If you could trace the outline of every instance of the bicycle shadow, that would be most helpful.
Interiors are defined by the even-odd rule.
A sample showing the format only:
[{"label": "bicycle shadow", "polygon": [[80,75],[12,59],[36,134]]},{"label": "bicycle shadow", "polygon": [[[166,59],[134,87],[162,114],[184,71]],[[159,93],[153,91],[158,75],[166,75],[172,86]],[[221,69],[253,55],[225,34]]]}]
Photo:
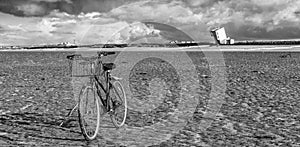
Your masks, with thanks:
[{"label": "bicycle shadow", "polygon": [[101,129],[101,128],[112,129],[116,128],[113,124],[113,123],[109,115],[110,114],[105,113],[107,114],[102,115],[100,119],[100,131]]},{"label": "bicycle shadow", "polygon": [[[24,112],[26,113],[17,113],[5,114],[0,116],[0,131],[5,132],[11,134],[20,135],[27,139],[28,137],[33,138],[46,139],[53,140],[76,141],[85,141],[83,137],[81,135],[81,131],[78,129],[76,129],[78,125],[70,125],[67,127],[60,127],[59,124],[64,120],[63,117],[59,116],[55,116],[50,114],[46,114],[34,113]],[[10,138],[10,140],[17,140],[20,138]],[[9,128],[11,129],[6,129]]]}]

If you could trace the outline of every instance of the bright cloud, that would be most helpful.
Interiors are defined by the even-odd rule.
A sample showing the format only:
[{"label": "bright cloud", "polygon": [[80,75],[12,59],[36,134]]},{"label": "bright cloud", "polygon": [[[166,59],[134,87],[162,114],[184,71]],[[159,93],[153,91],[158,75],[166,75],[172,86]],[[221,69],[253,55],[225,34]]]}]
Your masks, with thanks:
[{"label": "bright cloud", "polygon": [[155,27],[151,26],[148,26],[143,23],[138,23],[138,22],[136,23],[128,24],[120,30],[116,32],[115,33],[108,41],[108,43],[132,43],[143,38],[154,37],[159,37],[160,35],[160,31],[153,28]]},{"label": "bright cloud", "polygon": [[21,26],[23,25],[21,24],[17,25],[8,25],[8,28],[12,30],[19,31],[23,31],[24,32],[27,30]]},{"label": "bright cloud", "polygon": [[144,1],[140,2],[137,2],[114,9],[110,13],[112,17],[115,17],[122,20],[128,20],[137,21],[152,20],[160,22],[173,23],[181,23],[200,22],[203,15],[199,14],[195,14],[189,9],[191,8],[184,7],[182,2],[174,1],[170,3],[159,3],[151,1]]},{"label": "bright cloud", "polygon": [[[75,38],[79,43],[82,38],[87,38],[86,33],[90,28],[95,27],[101,28],[101,30],[90,30],[94,35],[95,36],[90,38],[90,43],[101,43],[107,41],[107,35],[103,34],[111,34],[118,29],[122,28],[123,24],[117,27],[112,24],[117,22],[112,18],[107,18],[97,13],[89,13],[77,15],[71,15],[64,12],[52,11],[47,17],[39,18],[40,17],[31,18],[15,19],[20,24],[16,25],[14,21],[14,23],[4,23],[0,22],[1,30],[0,43],[5,44],[35,44],[56,43],[68,41],[73,41]],[[9,18],[13,18],[17,16],[7,16]],[[17,34],[21,37],[16,37]],[[28,40],[24,41],[25,37]],[[96,36],[95,34],[100,34]]]}]

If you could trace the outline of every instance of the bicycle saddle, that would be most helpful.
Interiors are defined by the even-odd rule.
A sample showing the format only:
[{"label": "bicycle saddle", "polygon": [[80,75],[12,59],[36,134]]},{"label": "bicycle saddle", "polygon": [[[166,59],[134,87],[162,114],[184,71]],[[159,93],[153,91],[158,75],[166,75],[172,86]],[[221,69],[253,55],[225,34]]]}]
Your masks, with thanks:
[{"label": "bicycle saddle", "polygon": [[114,63],[103,63],[103,70],[105,70],[105,71],[114,69],[116,66]]}]

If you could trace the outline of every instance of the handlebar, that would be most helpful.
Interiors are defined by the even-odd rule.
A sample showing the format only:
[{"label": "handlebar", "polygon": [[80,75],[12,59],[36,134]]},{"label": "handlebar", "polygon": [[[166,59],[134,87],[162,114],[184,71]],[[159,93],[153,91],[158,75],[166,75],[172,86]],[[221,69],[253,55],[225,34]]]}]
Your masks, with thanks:
[{"label": "handlebar", "polygon": [[74,60],[74,58],[79,58],[85,60],[90,60],[97,59],[99,57],[104,56],[113,55],[117,53],[115,52],[97,52],[98,56],[98,57],[83,57],[81,54],[77,54],[69,55],[68,54],[67,59],[72,60]]},{"label": "handlebar", "polygon": [[75,58],[73,57],[81,57],[81,55],[77,54],[72,54],[74,55],[69,55],[68,54],[67,59],[72,60]]},{"label": "handlebar", "polygon": [[76,57],[76,59],[80,59],[88,61],[92,61],[98,58],[98,57],[93,56],[91,57],[83,57],[82,55],[78,54],[72,54],[74,55],[69,55],[68,54],[67,59],[72,60],[74,60]]},{"label": "handlebar", "polygon": [[106,56],[116,54],[116,52],[105,52],[99,51],[101,52],[97,52],[98,56]]}]

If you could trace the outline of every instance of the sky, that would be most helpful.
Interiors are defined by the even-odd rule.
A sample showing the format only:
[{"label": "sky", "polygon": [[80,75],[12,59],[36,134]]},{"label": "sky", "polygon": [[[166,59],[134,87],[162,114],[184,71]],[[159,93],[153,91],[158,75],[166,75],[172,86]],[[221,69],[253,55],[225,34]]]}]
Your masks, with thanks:
[{"label": "sky", "polygon": [[[185,35],[176,34],[172,28],[175,28],[183,32],[195,40],[203,42],[213,41],[208,31],[215,27],[225,27],[228,36],[237,40],[257,40],[300,39],[300,0],[0,0],[0,45],[22,45],[45,44],[58,43],[67,41],[72,42],[76,39],[76,43],[85,44],[105,43],[110,42],[119,43],[123,43],[135,41],[144,36],[155,37],[165,41],[178,37],[179,41]],[[150,24],[145,22],[155,22]]]}]

